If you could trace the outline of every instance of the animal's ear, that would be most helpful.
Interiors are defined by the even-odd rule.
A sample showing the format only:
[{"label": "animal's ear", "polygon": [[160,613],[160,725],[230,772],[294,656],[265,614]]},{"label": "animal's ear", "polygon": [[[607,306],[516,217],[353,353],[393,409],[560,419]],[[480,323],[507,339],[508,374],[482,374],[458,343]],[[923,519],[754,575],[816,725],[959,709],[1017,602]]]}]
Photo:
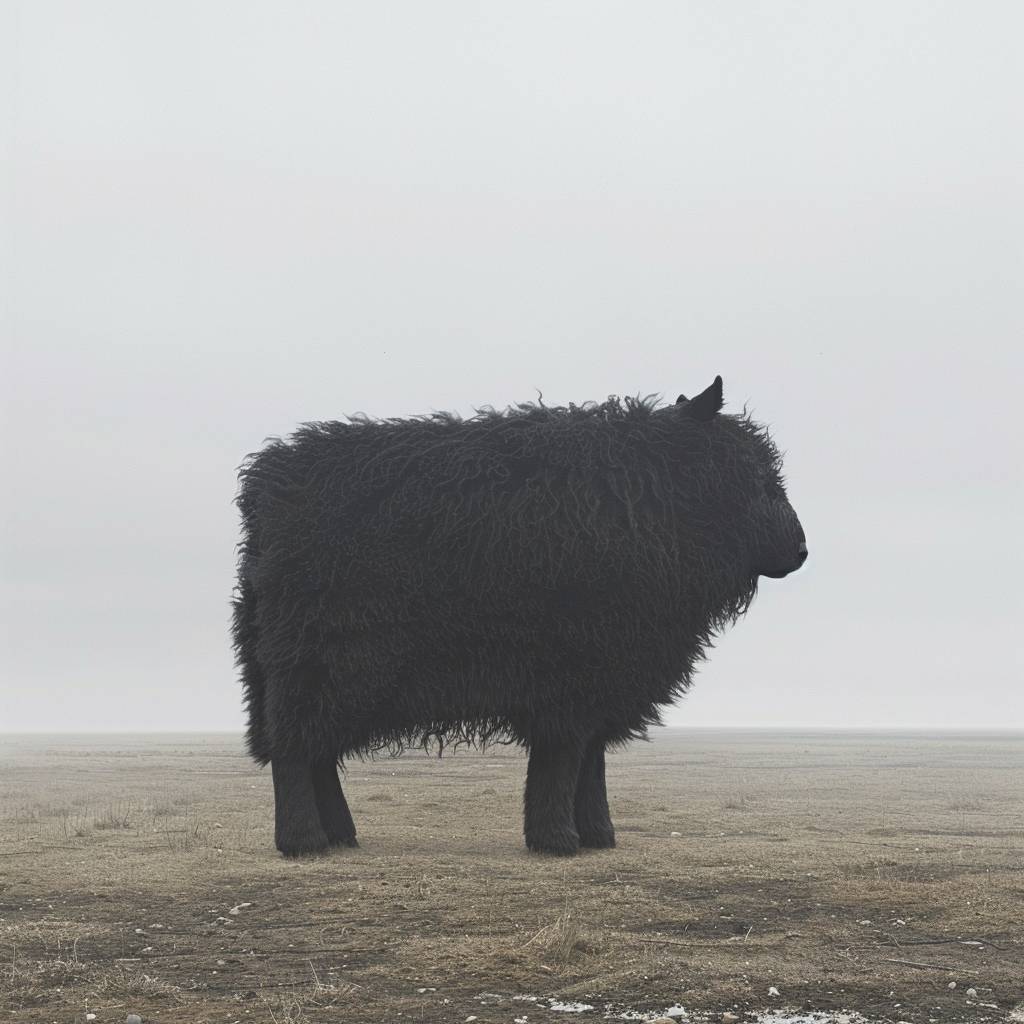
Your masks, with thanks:
[{"label": "animal's ear", "polygon": [[677,399],[676,404],[683,404],[689,401],[685,395],[686,394],[680,394]]},{"label": "animal's ear", "polygon": [[694,418],[700,421],[708,421],[714,417],[723,406],[723,382],[720,374],[709,387],[691,400],[686,406],[686,412]]}]

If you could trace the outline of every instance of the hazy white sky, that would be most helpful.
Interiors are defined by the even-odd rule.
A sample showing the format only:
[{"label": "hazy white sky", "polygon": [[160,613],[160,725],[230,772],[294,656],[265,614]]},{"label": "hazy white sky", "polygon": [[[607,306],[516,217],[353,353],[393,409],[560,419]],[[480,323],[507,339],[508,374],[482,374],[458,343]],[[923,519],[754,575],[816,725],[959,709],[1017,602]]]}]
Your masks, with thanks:
[{"label": "hazy white sky", "polygon": [[774,428],[812,554],[804,572],[764,586],[748,618],[725,636],[670,721],[679,724],[886,726],[1023,726],[1021,415],[1024,263],[1022,6],[1015,2],[587,3],[67,3],[6,1],[0,8],[0,279],[3,322],[3,664],[0,729],[234,729],[243,721],[227,635],[236,536],[235,467],[265,436],[356,411],[392,416],[543,398],[550,403],[701,389],[721,372],[731,411],[746,402]]}]

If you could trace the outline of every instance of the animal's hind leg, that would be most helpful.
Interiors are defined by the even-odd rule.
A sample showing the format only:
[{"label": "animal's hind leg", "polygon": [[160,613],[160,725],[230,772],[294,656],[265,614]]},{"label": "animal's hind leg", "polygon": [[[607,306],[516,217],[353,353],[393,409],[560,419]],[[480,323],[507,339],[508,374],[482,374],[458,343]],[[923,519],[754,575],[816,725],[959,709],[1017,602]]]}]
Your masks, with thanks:
[{"label": "animal's hind leg", "polygon": [[275,797],[275,837],[277,848],[286,856],[295,856],[323,851],[328,847],[328,837],[322,825],[313,782],[312,766],[309,761],[298,757],[275,756],[272,760],[272,768]]},{"label": "animal's hind leg", "polygon": [[340,784],[334,760],[315,762],[312,767],[312,781],[321,824],[329,842],[333,845],[357,846],[355,826]]},{"label": "animal's hind leg", "polygon": [[526,844],[532,851],[566,855],[578,852],[580,839],[575,825],[574,805],[583,752],[582,744],[568,737],[531,739],[524,805],[524,827]]},{"label": "animal's hind leg", "polygon": [[576,790],[574,812],[575,822],[581,846],[595,848],[609,848],[615,846],[615,832],[611,821],[607,799],[605,776],[605,742],[603,737],[594,737],[588,744],[583,759]]}]

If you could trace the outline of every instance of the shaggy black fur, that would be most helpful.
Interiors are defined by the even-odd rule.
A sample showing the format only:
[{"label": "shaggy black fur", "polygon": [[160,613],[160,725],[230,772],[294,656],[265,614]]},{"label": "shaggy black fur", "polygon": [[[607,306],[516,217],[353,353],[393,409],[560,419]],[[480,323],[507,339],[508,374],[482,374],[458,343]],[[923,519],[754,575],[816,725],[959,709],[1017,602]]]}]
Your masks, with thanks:
[{"label": "shaggy black fur", "polygon": [[524,825],[529,848],[558,853],[615,845],[605,792],[604,749],[642,735],[664,706],[687,690],[694,667],[716,633],[748,609],[760,575],[784,576],[806,557],[803,532],[783,490],[779,456],[765,430],[745,416],[721,415],[721,378],[702,394],[666,407],[650,399],[628,398],[564,408],[528,403],[502,413],[487,409],[468,419],[441,413],[417,419],[312,423],[247,458],[237,501],[244,520],[232,633],[248,706],[248,747],[258,763],[273,763],[279,849],[292,855],[355,842],[355,829],[335,773],[336,761],[375,750],[429,742],[514,741],[530,748]]}]

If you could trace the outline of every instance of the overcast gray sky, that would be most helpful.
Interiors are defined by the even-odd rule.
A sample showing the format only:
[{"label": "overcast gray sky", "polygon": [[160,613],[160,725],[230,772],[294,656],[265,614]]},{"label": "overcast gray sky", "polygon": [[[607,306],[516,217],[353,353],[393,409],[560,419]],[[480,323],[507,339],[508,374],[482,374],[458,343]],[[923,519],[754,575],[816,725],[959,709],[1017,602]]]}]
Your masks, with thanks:
[{"label": "overcast gray sky", "polygon": [[0,29],[3,339],[3,589],[5,644],[0,729],[230,729],[243,722],[226,631],[236,543],[235,470],[243,455],[303,420],[505,405],[542,395],[550,403],[702,389],[721,372],[729,411],[748,402],[786,451],[790,489],[812,552],[804,572],[765,585],[748,617],[724,637],[670,722],[696,725],[1023,726],[1021,422],[1024,132],[1021,125],[1023,8],[1018,2],[517,3],[67,3],[7,1]]}]

